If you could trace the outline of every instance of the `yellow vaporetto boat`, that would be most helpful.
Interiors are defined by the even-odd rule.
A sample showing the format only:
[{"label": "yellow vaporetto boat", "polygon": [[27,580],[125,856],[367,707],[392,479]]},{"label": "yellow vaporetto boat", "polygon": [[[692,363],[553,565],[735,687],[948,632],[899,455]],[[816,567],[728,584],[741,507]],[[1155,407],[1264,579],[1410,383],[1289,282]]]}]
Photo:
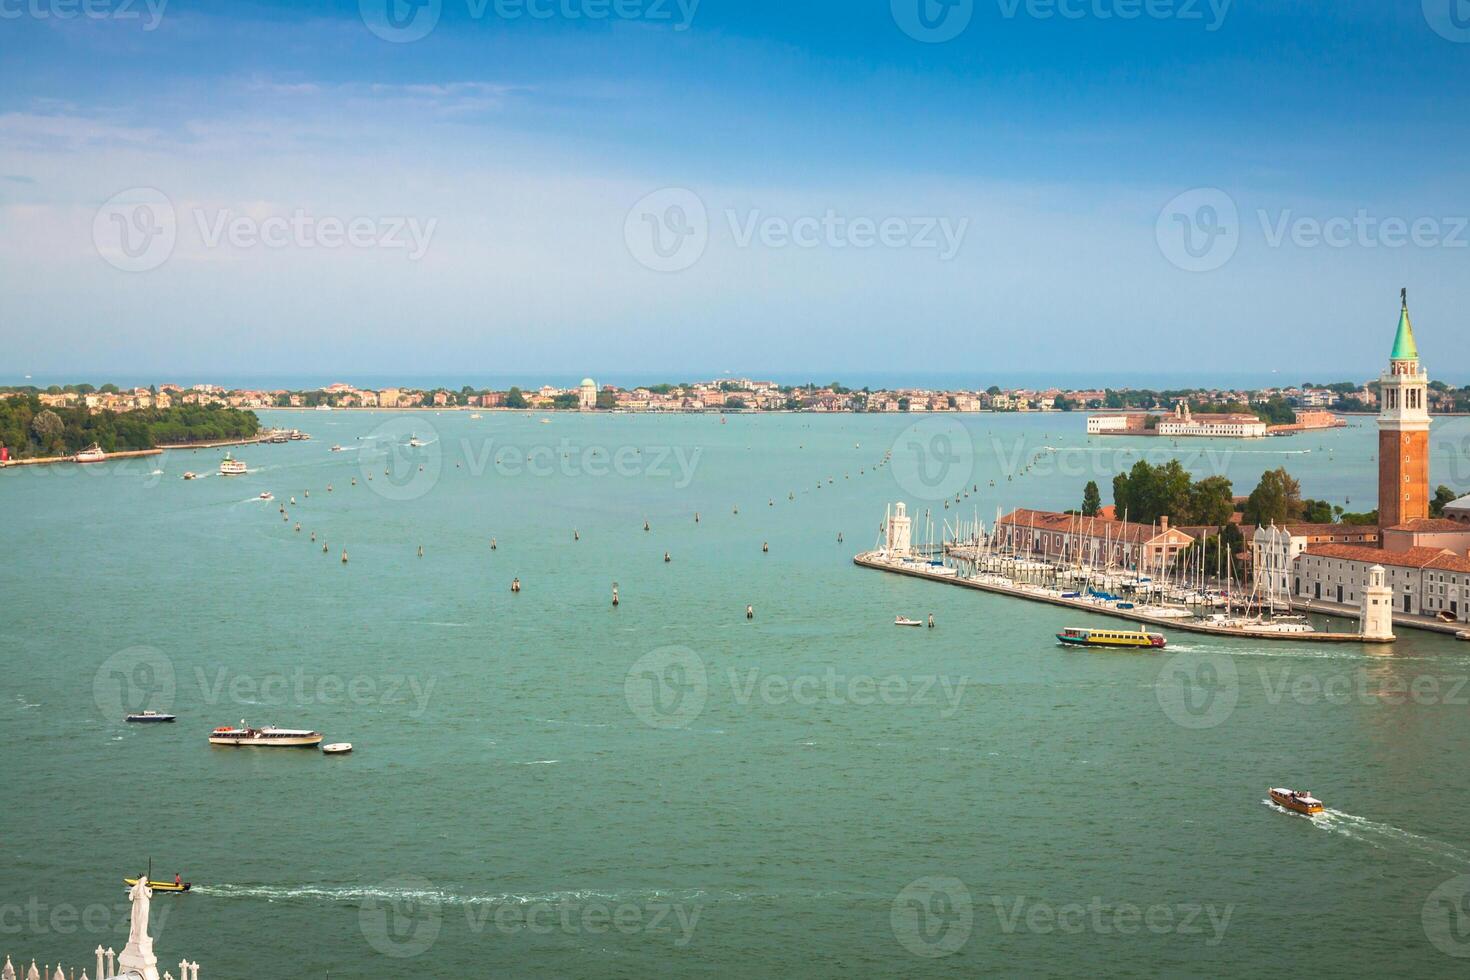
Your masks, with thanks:
[{"label": "yellow vaporetto boat", "polygon": [[1058,641],[1064,645],[1075,646],[1112,648],[1162,648],[1166,646],[1167,640],[1162,634],[1143,631],[1128,631],[1081,628],[1067,628],[1063,632],[1056,634]]},{"label": "yellow vaporetto boat", "polygon": [[[180,893],[189,891],[191,887],[191,882],[183,882],[177,883],[169,881],[160,881],[150,880],[146,883],[150,889],[157,892],[167,892]],[[124,878],[125,884],[131,887],[137,884],[138,878]]]}]

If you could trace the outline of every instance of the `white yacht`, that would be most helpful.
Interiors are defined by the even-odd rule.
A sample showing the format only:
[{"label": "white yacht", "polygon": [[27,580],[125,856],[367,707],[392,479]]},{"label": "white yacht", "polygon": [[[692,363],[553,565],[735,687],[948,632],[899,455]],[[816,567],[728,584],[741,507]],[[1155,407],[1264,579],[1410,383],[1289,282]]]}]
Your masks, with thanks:
[{"label": "white yacht", "polygon": [[74,455],[74,461],[78,463],[86,463],[99,462],[104,461],[107,457],[107,455],[96,442]]}]

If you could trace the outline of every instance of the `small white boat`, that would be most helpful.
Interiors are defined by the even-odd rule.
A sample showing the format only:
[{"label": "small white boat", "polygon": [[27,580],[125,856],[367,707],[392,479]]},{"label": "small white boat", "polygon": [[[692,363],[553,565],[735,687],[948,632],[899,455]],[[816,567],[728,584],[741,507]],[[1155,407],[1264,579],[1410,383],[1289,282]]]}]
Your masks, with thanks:
[{"label": "small white boat", "polygon": [[96,442],[91,445],[74,456],[74,461],[78,463],[102,462],[108,457]]},{"label": "small white boat", "polygon": [[338,743],[329,743],[321,746],[321,750],[323,754],[336,755],[347,754],[352,751],[352,743],[348,742],[342,742]]},{"label": "small white boat", "polygon": [[921,621],[912,619],[902,616],[896,616],[893,625],[905,627],[919,627],[923,625]]},{"label": "small white boat", "polygon": [[1463,641],[1470,641],[1470,630],[1465,630],[1463,631],[1458,631],[1455,635],[1456,639]]},{"label": "small white boat", "polygon": [[421,448],[427,444],[420,440],[415,436],[412,435],[407,445],[412,448]]},{"label": "small white boat", "polygon": [[197,479],[197,475],[191,471],[186,471],[182,477],[185,480],[192,480]]},{"label": "small white boat", "polygon": [[264,491],[259,494],[259,499],[268,501],[273,499],[273,494],[268,491]]},{"label": "small white boat", "polygon": [[340,445],[335,444],[330,447],[330,452],[339,452],[343,451]]},{"label": "small white boat", "polygon": [[477,420],[482,418],[481,414],[477,413],[471,413],[470,419]]}]

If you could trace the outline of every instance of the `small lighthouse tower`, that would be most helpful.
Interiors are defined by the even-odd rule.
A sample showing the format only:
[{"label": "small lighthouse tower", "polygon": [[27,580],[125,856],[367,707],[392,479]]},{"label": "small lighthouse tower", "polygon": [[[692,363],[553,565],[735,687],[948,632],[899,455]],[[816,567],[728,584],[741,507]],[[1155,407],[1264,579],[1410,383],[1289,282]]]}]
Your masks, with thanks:
[{"label": "small lighthouse tower", "polygon": [[906,506],[902,501],[894,505],[886,521],[885,551],[890,555],[908,556],[911,551],[911,518],[907,515]]},{"label": "small lighthouse tower", "polygon": [[1369,583],[1363,592],[1360,623],[1360,632],[1363,639],[1370,642],[1388,642],[1394,639],[1392,620],[1393,602],[1393,591],[1386,583],[1386,571],[1382,565],[1374,565],[1369,571]]}]

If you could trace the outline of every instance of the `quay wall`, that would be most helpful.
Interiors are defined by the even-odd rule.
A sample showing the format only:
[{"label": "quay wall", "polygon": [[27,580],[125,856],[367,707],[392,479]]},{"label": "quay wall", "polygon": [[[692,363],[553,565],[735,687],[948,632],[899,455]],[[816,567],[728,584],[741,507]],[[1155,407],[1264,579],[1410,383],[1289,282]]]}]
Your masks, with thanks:
[{"label": "quay wall", "polygon": [[1165,629],[1231,637],[1293,642],[1361,643],[1390,642],[1365,640],[1356,633],[1316,633],[1296,634],[1221,627],[1163,617],[1155,617],[1135,610],[1119,610],[1083,600],[1036,594],[1022,589],[986,582],[933,574],[918,568],[897,566],[877,558],[873,551],[855,555],[853,562],[862,567],[961,586],[1002,595],[1076,609],[1080,611],[1121,619]]}]

